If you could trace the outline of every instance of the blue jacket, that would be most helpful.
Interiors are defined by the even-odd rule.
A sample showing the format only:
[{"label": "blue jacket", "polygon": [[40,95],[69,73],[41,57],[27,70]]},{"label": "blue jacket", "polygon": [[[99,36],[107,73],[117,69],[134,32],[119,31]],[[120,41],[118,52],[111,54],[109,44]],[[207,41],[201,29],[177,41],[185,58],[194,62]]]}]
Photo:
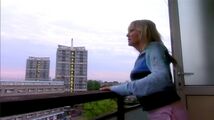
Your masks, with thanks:
[{"label": "blue jacket", "polygon": [[172,79],[170,69],[170,64],[169,55],[167,49],[162,43],[158,42],[152,42],[148,44],[148,45],[145,49],[138,57],[136,61],[133,69],[131,73],[131,79],[132,81],[126,83],[111,87],[111,91],[115,92],[123,96],[132,95],[136,95],[144,108],[144,110],[151,110],[171,103],[180,99],[176,92]]}]

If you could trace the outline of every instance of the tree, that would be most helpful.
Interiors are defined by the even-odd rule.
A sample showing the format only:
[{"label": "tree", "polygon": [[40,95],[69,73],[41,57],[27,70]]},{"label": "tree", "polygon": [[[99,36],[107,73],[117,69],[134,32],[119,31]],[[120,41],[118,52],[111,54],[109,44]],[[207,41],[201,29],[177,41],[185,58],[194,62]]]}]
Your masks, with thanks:
[{"label": "tree", "polygon": [[101,86],[99,81],[93,80],[88,80],[87,83],[87,88],[89,91],[92,90],[99,90],[100,86]]},{"label": "tree", "polygon": [[84,113],[83,113],[85,118],[88,120],[94,119],[95,117],[106,114],[107,113],[113,112],[116,111],[117,107],[117,104],[115,100],[113,99],[108,99],[104,100],[96,101],[94,102],[84,103],[83,107],[84,111]]}]

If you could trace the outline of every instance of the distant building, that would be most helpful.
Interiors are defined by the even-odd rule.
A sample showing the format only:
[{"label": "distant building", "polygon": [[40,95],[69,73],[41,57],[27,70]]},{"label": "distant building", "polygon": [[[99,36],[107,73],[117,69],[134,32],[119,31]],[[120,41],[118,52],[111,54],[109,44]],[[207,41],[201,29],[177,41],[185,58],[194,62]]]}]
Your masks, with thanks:
[{"label": "distant building", "polygon": [[65,88],[64,83],[63,81],[34,81],[36,80],[28,81],[11,81],[1,80],[0,83],[0,96],[10,96],[27,95],[31,95],[35,94],[37,95],[46,94],[59,93],[63,93],[65,92]]},{"label": "distant building", "polygon": [[50,64],[50,60],[49,57],[29,57],[27,60],[26,67],[25,80],[32,80],[41,81],[50,80],[49,75]]},{"label": "distant building", "polygon": [[73,47],[73,45],[69,46],[58,45],[56,56],[56,67],[55,80],[63,80],[65,83],[66,90],[69,91],[73,92],[76,91],[87,91],[87,49],[86,51],[85,47]]},{"label": "distant building", "polygon": [[0,118],[2,120],[69,120],[71,119],[71,115],[67,115],[67,107],[59,107],[61,108],[57,108],[46,110],[34,112],[22,114],[10,116]]}]

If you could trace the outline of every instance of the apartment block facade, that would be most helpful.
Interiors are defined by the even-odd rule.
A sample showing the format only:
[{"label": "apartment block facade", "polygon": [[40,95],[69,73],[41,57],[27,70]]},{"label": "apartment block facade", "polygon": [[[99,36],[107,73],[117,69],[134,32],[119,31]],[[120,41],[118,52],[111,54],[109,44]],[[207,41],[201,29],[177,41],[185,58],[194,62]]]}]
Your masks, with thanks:
[{"label": "apartment block facade", "polygon": [[48,94],[63,93],[65,92],[65,88],[64,83],[63,81],[34,81],[36,80],[28,81],[13,81],[1,80],[0,83],[0,96],[11,96],[28,95],[37,95]]},{"label": "apartment block facade", "polygon": [[50,64],[50,58],[48,57],[30,57],[27,59],[26,66],[25,80],[29,80],[44,81],[50,80],[49,76]]},{"label": "apartment block facade", "polygon": [[85,47],[78,47],[58,45],[56,56],[56,68],[55,79],[58,80],[63,80],[65,84],[66,90],[67,91],[73,92],[78,91],[87,91],[87,57],[88,53]]}]

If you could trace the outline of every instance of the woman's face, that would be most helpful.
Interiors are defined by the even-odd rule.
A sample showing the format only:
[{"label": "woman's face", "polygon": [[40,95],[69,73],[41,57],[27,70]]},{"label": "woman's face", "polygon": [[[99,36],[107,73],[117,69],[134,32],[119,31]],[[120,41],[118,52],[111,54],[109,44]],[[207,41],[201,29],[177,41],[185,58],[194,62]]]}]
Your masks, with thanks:
[{"label": "woman's face", "polygon": [[128,45],[131,46],[135,47],[136,48],[137,47],[138,48],[140,44],[141,40],[141,32],[139,30],[138,31],[134,25],[130,25],[128,29],[128,35],[127,33],[128,41]]}]

